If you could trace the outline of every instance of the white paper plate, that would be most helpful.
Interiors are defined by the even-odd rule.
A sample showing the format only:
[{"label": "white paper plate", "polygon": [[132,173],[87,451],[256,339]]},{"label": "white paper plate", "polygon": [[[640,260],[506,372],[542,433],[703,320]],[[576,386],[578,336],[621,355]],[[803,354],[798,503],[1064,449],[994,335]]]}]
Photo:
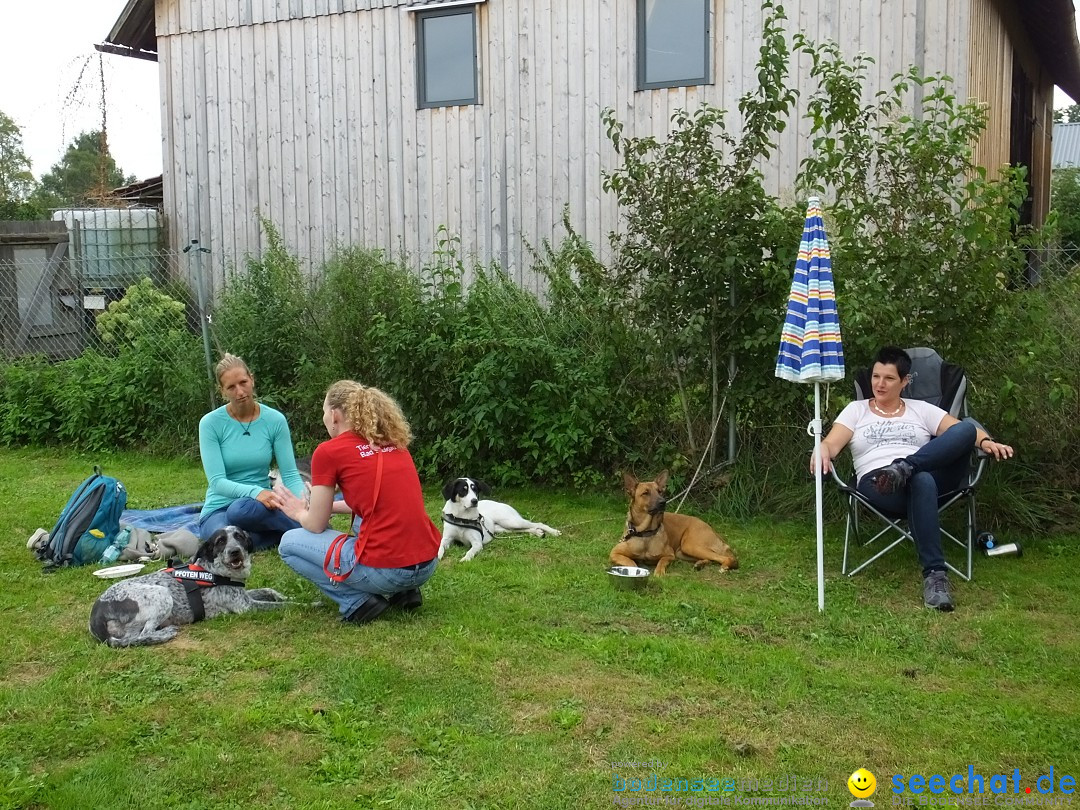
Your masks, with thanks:
[{"label": "white paper plate", "polygon": [[104,568],[93,571],[93,575],[102,578],[119,578],[129,576],[142,570],[146,565],[142,563],[128,564]]}]

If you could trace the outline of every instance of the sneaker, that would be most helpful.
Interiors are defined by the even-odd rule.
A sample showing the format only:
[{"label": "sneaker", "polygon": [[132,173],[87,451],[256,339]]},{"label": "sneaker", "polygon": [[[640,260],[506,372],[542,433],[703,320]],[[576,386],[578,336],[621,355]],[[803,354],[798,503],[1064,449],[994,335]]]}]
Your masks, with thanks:
[{"label": "sneaker", "polygon": [[950,612],[954,610],[954,605],[951,594],[951,588],[946,571],[933,571],[924,577],[923,590],[924,606],[944,612]]},{"label": "sneaker", "polygon": [[883,495],[888,495],[903,488],[912,474],[913,468],[908,462],[898,459],[891,464],[879,470],[875,475],[874,484],[878,492]]},{"label": "sneaker", "polygon": [[363,604],[343,620],[346,622],[356,624],[363,624],[371,622],[377,618],[388,609],[389,605],[386,599],[378,595],[371,595]]},{"label": "sneaker", "polygon": [[49,534],[44,528],[39,528],[29,537],[27,544],[27,549],[36,553],[47,544],[49,540]]},{"label": "sneaker", "polygon": [[388,604],[393,607],[397,607],[405,611],[412,611],[418,609],[422,604],[422,595],[420,590],[418,588],[396,593],[388,598]]}]

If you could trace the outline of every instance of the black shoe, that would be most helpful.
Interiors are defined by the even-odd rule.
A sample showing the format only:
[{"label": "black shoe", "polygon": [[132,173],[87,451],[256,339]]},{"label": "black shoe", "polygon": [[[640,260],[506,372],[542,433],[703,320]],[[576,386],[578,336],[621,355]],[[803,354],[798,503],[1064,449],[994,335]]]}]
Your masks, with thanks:
[{"label": "black shoe", "polygon": [[913,471],[912,466],[906,461],[899,459],[879,470],[875,475],[874,484],[879,494],[888,495],[900,490],[906,485]]},{"label": "black shoe", "polygon": [[397,607],[405,611],[412,611],[421,607],[423,601],[421,591],[418,588],[396,593],[389,597],[388,604],[393,607]]},{"label": "black shoe", "polygon": [[371,622],[377,618],[388,609],[389,605],[388,601],[384,598],[378,595],[371,595],[363,604],[343,620],[347,622],[357,624],[363,624]]}]

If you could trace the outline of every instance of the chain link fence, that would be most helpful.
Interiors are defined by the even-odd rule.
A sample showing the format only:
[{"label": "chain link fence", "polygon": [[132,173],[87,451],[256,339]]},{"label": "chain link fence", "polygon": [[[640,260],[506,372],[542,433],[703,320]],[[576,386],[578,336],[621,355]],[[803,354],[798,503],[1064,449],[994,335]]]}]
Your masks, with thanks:
[{"label": "chain link fence", "polygon": [[71,360],[91,349],[106,354],[117,351],[117,341],[141,331],[143,339],[160,344],[162,360],[171,367],[191,361],[169,352],[177,343],[153,332],[165,326],[142,311],[129,311],[120,304],[133,286],[150,284],[155,291],[177,303],[175,325],[203,341],[209,395],[211,366],[210,311],[213,294],[209,284],[202,286],[203,256],[161,249],[156,211],[140,209],[57,211],[54,222],[0,223],[0,351],[6,361],[38,355],[52,361]]}]

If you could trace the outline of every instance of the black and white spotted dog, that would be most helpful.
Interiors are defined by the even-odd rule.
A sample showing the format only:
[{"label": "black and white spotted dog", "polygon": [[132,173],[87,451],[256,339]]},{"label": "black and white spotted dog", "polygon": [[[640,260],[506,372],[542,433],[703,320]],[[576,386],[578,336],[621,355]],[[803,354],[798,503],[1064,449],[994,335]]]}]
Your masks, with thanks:
[{"label": "black and white spotted dog", "polygon": [[444,528],[438,558],[442,559],[446,551],[453,542],[471,546],[462,558],[463,563],[475,557],[496,534],[514,531],[525,531],[539,537],[547,535],[559,536],[562,532],[545,524],[526,520],[512,506],[492,500],[480,500],[479,495],[490,493],[490,487],[482,481],[463,477],[449,481],[443,488],[443,495],[447,499],[443,509]]},{"label": "black and white spotted dog", "polygon": [[188,565],[167,568],[153,573],[112,584],[95,602],[90,615],[89,630],[95,638],[113,647],[123,647],[163,643],[177,636],[179,626],[225,614],[279,607],[288,601],[283,595],[270,588],[246,590],[245,585],[251,571],[252,542],[247,533],[235,526],[227,526],[216,532],[200,546]]}]

